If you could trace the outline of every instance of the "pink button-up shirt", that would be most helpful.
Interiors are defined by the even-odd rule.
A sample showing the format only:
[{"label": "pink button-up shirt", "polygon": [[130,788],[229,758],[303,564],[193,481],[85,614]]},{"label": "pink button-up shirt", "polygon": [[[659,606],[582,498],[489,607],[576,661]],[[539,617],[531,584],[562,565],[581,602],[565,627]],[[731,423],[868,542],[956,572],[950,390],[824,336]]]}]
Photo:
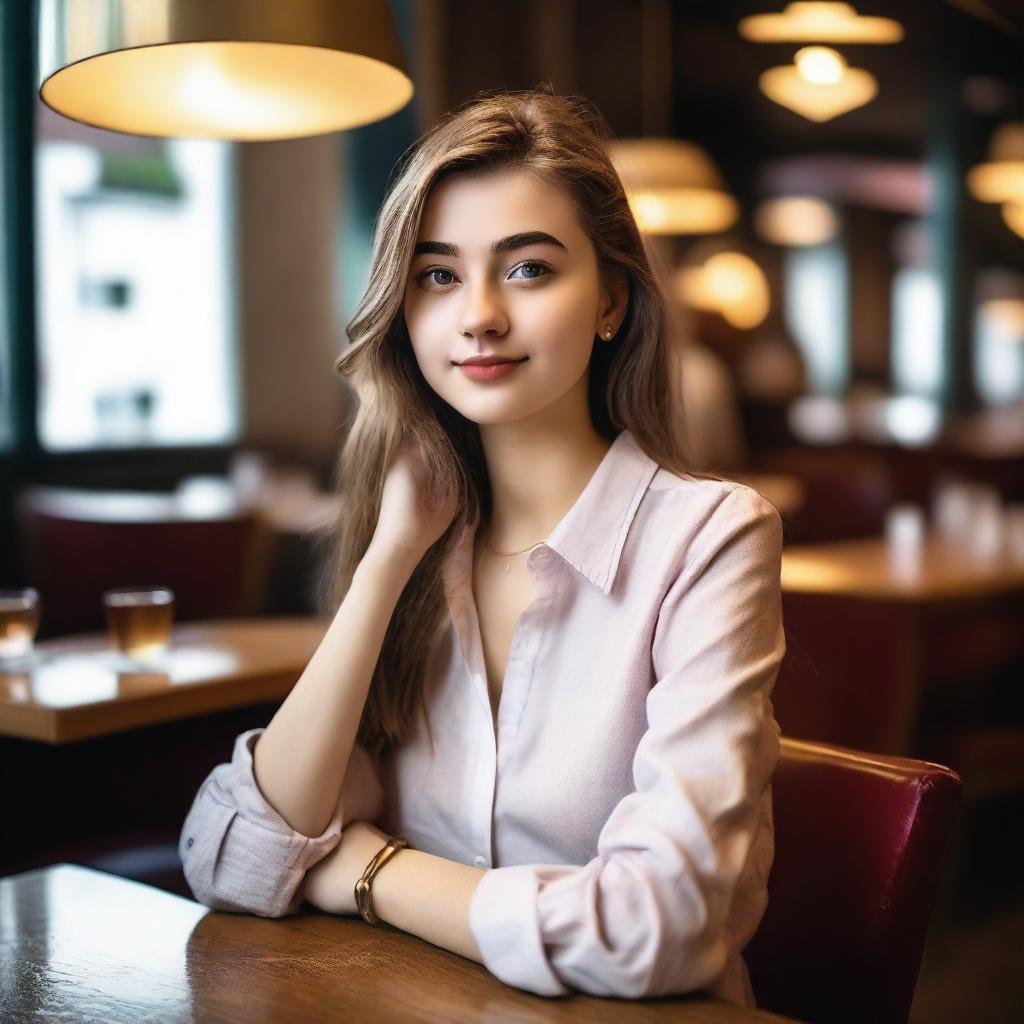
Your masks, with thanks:
[{"label": "pink button-up shirt", "polygon": [[621,431],[569,513],[527,558],[537,595],[515,625],[496,720],[492,715],[472,586],[473,528],[466,528],[444,569],[451,620],[426,682],[433,749],[422,724],[403,746],[379,764],[355,746],[332,822],[318,838],[297,834],[265,801],[253,777],[252,754],[259,728],[238,736],[231,761],[216,767],[201,787],[184,824],[179,849],[195,898],[215,908],[278,916],[299,909],[303,874],[337,845],[349,820],[370,820],[390,834],[403,833],[414,848],[487,869],[472,897],[469,924],[487,969],[508,984],[549,996],[579,991],[630,998],[705,989],[737,1003],[755,1003],[741,953],[764,913],[773,847],[770,779],[778,756],[779,734],[769,698],[785,647],[780,604],[781,521],[773,506],[752,489],[734,483],[680,478],[646,457],[629,431]]}]

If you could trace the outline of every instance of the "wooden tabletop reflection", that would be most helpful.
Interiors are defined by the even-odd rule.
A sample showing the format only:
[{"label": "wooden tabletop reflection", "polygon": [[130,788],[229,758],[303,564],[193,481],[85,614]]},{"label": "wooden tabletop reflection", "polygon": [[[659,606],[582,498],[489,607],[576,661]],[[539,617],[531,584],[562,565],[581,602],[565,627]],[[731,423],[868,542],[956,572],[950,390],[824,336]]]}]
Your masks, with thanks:
[{"label": "wooden tabletop reflection", "polygon": [[949,541],[937,535],[929,535],[918,552],[892,549],[883,538],[858,539],[814,545],[794,545],[784,549],[782,561],[782,587],[785,592],[817,594],[922,603],[1006,594],[1024,590],[1024,558],[997,553],[987,556],[972,553],[965,545]]},{"label": "wooden tabletop reflection", "polygon": [[87,634],[38,643],[29,670],[0,674],[0,735],[64,743],[285,697],[301,674],[322,637],[325,627],[313,618],[291,617],[223,620],[175,625],[168,652],[151,667],[131,666],[111,651],[107,634]]},{"label": "wooden tabletop reflection", "polygon": [[0,879],[0,1001],[7,1024],[44,1021],[102,1021],[106,1024],[135,1024],[146,1019],[167,1024],[253,1024],[264,1021],[319,1024],[373,1022],[524,1024],[547,1022],[639,1022],[703,1022],[709,1024],[785,1021],[780,1017],[699,995],[639,1001],[612,1000],[581,995],[551,1000],[505,986],[481,966],[392,928],[374,928],[357,919],[310,912],[278,919],[213,912],[197,903],[124,879],[72,865],[61,865]]}]

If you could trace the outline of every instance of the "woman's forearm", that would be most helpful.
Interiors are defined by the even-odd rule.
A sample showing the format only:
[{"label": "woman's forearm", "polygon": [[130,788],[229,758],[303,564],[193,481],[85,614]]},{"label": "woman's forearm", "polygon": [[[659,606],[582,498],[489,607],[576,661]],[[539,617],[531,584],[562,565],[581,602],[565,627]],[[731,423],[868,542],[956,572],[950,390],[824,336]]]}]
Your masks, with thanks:
[{"label": "woman's forearm", "polygon": [[257,742],[253,756],[253,770],[262,795],[293,829],[307,836],[319,836],[327,826],[336,806],[371,680],[391,617],[415,566],[410,559],[370,550],[359,564],[350,587],[327,632],[297,682]]}]

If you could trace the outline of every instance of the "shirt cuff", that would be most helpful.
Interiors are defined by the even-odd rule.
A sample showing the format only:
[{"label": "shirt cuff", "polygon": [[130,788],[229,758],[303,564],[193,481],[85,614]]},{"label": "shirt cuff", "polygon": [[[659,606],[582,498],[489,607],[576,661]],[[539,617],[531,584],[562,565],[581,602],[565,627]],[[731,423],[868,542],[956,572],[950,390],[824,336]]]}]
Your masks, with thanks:
[{"label": "shirt cuff", "polygon": [[506,984],[546,996],[566,995],[570,990],[555,976],[545,955],[538,910],[539,878],[531,864],[490,869],[481,877],[470,903],[469,926],[487,969]]}]

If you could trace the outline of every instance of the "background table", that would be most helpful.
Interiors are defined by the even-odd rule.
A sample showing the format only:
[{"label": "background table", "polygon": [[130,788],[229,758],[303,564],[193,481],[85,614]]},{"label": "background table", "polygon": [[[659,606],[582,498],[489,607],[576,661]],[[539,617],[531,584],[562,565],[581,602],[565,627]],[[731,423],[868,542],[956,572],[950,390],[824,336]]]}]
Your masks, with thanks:
[{"label": "background table", "polygon": [[230,760],[235,737],[248,729],[266,725],[304,669],[323,632],[314,619],[267,619],[183,623],[175,627],[164,673],[119,674],[114,666],[105,634],[88,634],[40,643],[41,665],[29,675],[0,675],[0,807],[7,829],[0,847],[0,875],[65,861],[130,865],[115,869],[182,891],[185,887],[174,849],[181,824],[202,780],[216,764]]},{"label": "background table", "polygon": [[106,634],[88,634],[44,641],[37,645],[34,668],[28,673],[0,674],[0,735],[60,744],[284,698],[300,676],[323,635],[325,627],[313,618],[263,618],[184,623],[174,626],[170,648],[157,668],[127,672],[111,650]]},{"label": "background table", "polygon": [[1002,554],[983,559],[936,537],[929,537],[917,561],[893,556],[882,538],[790,547],[784,551],[782,565],[783,610],[788,647],[775,690],[776,716],[786,734],[882,753],[917,756],[949,763],[963,773],[968,766],[958,753],[970,729],[973,767],[965,781],[970,788],[1010,783],[1005,766],[1020,758],[1022,729],[995,729],[1013,701],[1013,675],[1024,663],[1024,561]]},{"label": "background table", "polygon": [[377,1022],[536,1024],[544,1022],[726,1024],[784,1021],[781,1017],[727,1003],[702,994],[645,1001],[621,1001],[580,995],[552,1000],[506,986],[479,965],[396,929],[371,927],[359,919],[309,912],[278,919],[212,912],[197,903],[109,875],[67,864],[0,879],[0,1000],[5,1024],[33,1024],[45,1020],[135,1024],[146,1019],[166,1024],[248,1024],[255,1020],[310,1024]]}]

